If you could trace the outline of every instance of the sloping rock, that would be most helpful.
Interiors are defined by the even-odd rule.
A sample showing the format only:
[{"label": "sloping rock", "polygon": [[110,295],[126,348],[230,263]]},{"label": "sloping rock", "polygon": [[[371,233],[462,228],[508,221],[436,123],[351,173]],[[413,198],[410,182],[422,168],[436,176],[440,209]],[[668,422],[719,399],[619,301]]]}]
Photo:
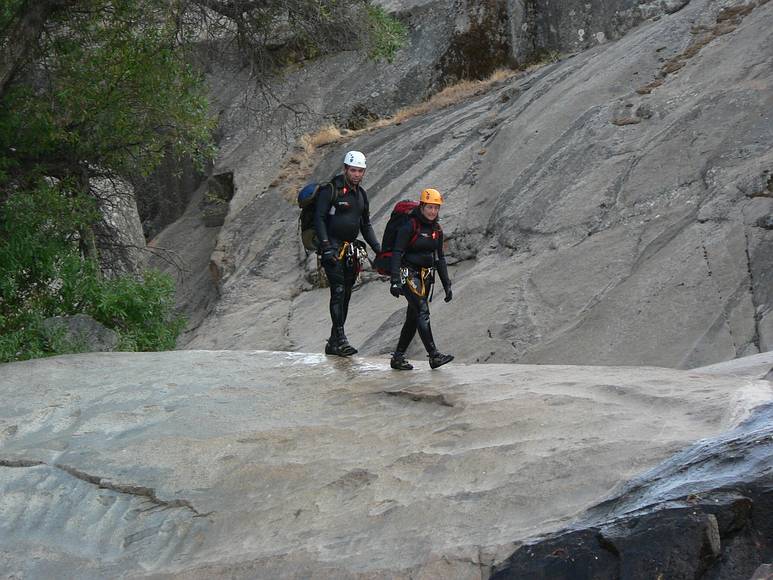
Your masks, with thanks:
[{"label": "sloping rock", "polygon": [[510,18],[511,44],[514,58],[521,63],[566,53],[578,52],[609,41],[618,39],[635,26],[649,19],[657,19],[666,14],[671,14],[685,7],[690,0],[646,0],[642,2],[621,1],[610,3],[597,0],[590,1],[570,0],[559,5],[531,0],[508,0]]},{"label": "sloping rock", "polygon": [[[375,132],[335,148],[315,172],[318,179],[335,171],[346,148],[365,150],[371,160],[366,180],[378,232],[394,202],[432,185],[447,194],[443,217],[454,267],[455,298],[451,304],[433,303],[433,325],[439,346],[466,361],[555,363],[646,364],[688,368],[770,350],[773,339],[773,231],[758,226],[760,217],[771,214],[770,173],[773,162],[773,74],[765,64],[773,57],[766,33],[773,24],[773,4],[743,4],[729,26],[726,6],[704,0],[636,29],[622,39],[505,83],[487,95]],[[192,348],[254,348],[320,350],[328,330],[326,290],[305,291],[305,259],[294,227],[297,211],[281,198],[278,189],[269,188],[232,218],[229,243],[220,242],[228,273],[221,278],[222,301],[187,344]],[[367,354],[387,353],[398,337],[400,304],[389,297],[384,284],[368,282],[355,292],[347,324],[349,338]],[[621,109],[630,109],[641,122],[622,126],[612,123]],[[665,72],[671,62],[683,64],[677,71]],[[416,344],[412,356],[422,355]]]},{"label": "sloping rock", "polygon": [[695,369],[703,373],[718,374],[752,378],[756,379],[761,378],[770,378],[766,375],[773,367],[773,352],[768,352],[702,367]]},{"label": "sloping rock", "polygon": [[[0,574],[13,577],[294,578],[483,578],[524,540],[560,529],[629,480],[654,467],[692,441],[718,435],[751,413],[751,403],[771,389],[767,381],[655,368],[483,365],[458,365],[397,375],[383,361],[337,359],[301,353],[180,351],[168,353],[112,353],[76,355],[2,365],[0,377]],[[661,484],[682,480],[660,477]]]},{"label": "sloping rock", "polygon": [[[468,6],[445,0],[431,0],[424,2],[401,1],[390,7],[408,26],[409,38],[406,47],[399,51],[392,62],[374,61],[366,51],[346,51],[294,67],[269,83],[260,84],[240,67],[240,73],[224,63],[214,63],[208,75],[213,107],[219,113],[219,153],[212,174],[232,172],[235,193],[224,219],[207,219],[212,226],[223,226],[203,236],[192,220],[203,212],[199,209],[204,192],[195,191],[183,216],[152,239],[151,247],[160,249],[150,263],[153,267],[178,276],[178,304],[192,321],[181,345],[200,333],[195,329],[213,306],[212,288],[245,269],[263,276],[264,284],[244,305],[250,312],[243,320],[254,320],[258,327],[270,328],[287,318],[287,302],[299,292],[296,265],[302,252],[295,245],[296,209],[283,194],[265,195],[271,184],[284,185],[276,179],[284,160],[300,136],[333,122],[344,128],[365,118],[386,116],[403,107],[416,104],[437,91],[437,87],[457,79],[469,55],[453,43],[474,28],[489,54],[487,65],[476,70],[475,78],[488,76],[496,66],[510,62],[509,46],[487,45],[489,38],[507,36],[507,21],[491,20],[491,12],[501,13],[502,2],[472,3]],[[267,342],[251,328],[237,331],[245,348],[291,349],[291,344],[282,329]],[[290,276],[279,275],[272,269],[264,273],[261,260],[255,265],[256,251],[262,256],[272,255]],[[225,302],[217,307],[218,314],[228,312],[232,307]],[[158,176],[168,182],[167,171]],[[223,342],[220,337],[211,336],[213,342]]]},{"label": "sloping rock", "polygon": [[[166,192],[142,196],[146,232],[154,234],[153,248],[166,249],[152,260],[152,266],[176,274],[182,269],[185,273],[179,281],[179,304],[193,321],[181,343],[186,345],[212,304],[210,270],[217,285],[251,267],[252,245],[272,246],[271,253],[279,251],[273,232],[265,232],[267,223],[285,223],[281,244],[296,241],[286,237],[297,215],[282,196],[280,207],[266,195],[269,185],[283,182],[276,177],[283,160],[299,136],[332,121],[343,127],[357,128],[365,120],[392,114],[401,107],[413,105],[459,78],[485,78],[499,66],[538,59],[554,53],[578,50],[615,38],[636,24],[661,12],[660,3],[645,2],[631,7],[626,0],[605,3],[603,8],[592,3],[574,5],[568,10],[554,10],[548,5],[522,6],[514,0],[488,0],[484,2],[451,2],[447,0],[384,0],[379,3],[405,23],[409,31],[408,45],[397,53],[393,62],[373,62],[364,51],[350,51],[304,64],[259,88],[250,76],[228,72],[233,69],[217,63],[209,70],[214,106],[219,113],[220,153],[212,173],[233,172],[237,194],[228,208],[231,218],[220,213],[203,216],[211,226],[223,226],[213,247],[206,236],[203,244],[188,218],[193,208],[174,225],[154,237],[158,227],[180,213],[179,204],[191,198],[196,184],[192,169],[183,163],[183,180],[175,179],[166,166],[152,179],[139,185],[143,190]],[[297,294],[298,279],[270,275],[263,278],[260,302],[268,306],[266,316],[253,311],[250,316],[259,326],[272,327],[270,340],[249,330],[238,330],[243,347],[291,348],[295,340],[274,326],[286,317],[279,314]],[[299,259],[294,243],[277,258],[292,263]],[[223,303],[218,312],[230,310],[231,306]],[[191,206],[201,203],[199,197],[193,196]],[[192,191],[181,191],[181,185],[187,184]],[[337,166],[343,151],[335,153]],[[225,341],[213,336],[214,343]]]}]

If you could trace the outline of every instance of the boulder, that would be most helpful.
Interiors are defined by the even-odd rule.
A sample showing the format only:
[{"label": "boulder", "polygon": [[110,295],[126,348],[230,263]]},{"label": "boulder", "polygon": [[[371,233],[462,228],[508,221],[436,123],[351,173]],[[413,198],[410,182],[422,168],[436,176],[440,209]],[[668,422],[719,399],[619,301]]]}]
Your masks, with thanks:
[{"label": "boulder", "polygon": [[136,201],[134,189],[128,181],[114,177],[93,179],[90,183],[92,194],[96,197],[101,218],[94,228],[97,253],[102,272],[110,277],[126,274],[135,274],[142,271],[147,261],[146,243]]},{"label": "boulder", "polygon": [[518,549],[499,568],[493,579],[543,577],[531,573],[535,570],[556,570],[549,578],[658,578],[691,579],[696,578],[746,580],[773,558],[773,448],[771,444],[773,405],[769,401],[761,405],[735,429],[714,438],[698,442],[623,486],[608,498],[579,517],[568,530],[533,541]]},{"label": "boulder", "polygon": [[71,352],[101,352],[114,350],[118,346],[119,337],[117,333],[98,322],[90,316],[83,314],[78,314],[71,316],[58,316],[46,319],[43,324],[48,340]]}]

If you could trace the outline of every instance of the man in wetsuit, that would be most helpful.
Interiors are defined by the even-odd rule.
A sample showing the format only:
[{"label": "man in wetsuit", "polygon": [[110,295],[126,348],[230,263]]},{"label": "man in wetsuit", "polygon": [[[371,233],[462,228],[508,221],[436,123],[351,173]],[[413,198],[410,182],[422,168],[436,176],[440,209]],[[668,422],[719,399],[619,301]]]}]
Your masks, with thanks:
[{"label": "man in wetsuit", "polygon": [[360,233],[374,252],[379,253],[380,247],[370,221],[368,198],[361,184],[366,168],[366,157],[359,151],[348,151],[344,158],[343,173],[334,177],[330,184],[323,187],[318,191],[314,220],[318,243],[318,250],[330,287],[330,313],[332,321],[331,335],[325,348],[326,355],[350,356],[358,352],[349,342],[344,330],[351,294],[360,266],[354,243]]},{"label": "man in wetsuit", "polygon": [[390,362],[392,368],[398,370],[410,370],[414,368],[405,358],[405,353],[417,330],[428,355],[430,367],[434,369],[451,361],[455,357],[440,352],[436,347],[431,330],[428,300],[434,281],[434,269],[438,273],[445,292],[445,302],[451,301],[453,296],[443,248],[443,233],[438,221],[439,210],[443,202],[442,194],[432,188],[421,191],[420,203],[397,230],[391,261],[391,279],[390,292],[394,297],[405,296],[408,302],[406,317],[397,346]]}]

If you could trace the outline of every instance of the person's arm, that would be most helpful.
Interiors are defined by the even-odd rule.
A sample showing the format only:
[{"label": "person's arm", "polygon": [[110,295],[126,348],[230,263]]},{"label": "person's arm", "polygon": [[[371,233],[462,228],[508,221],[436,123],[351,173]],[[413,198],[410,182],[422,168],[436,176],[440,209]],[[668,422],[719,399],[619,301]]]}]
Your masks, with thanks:
[{"label": "person's arm", "polygon": [[377,239],[370,220],[369,209],[369,204],[366,193],[362,192],[364,207],[360,224],[360,230],[364,239],[377,255],[381,252],[380,244]]},{"label": "person's arm", "polygon": [[436,268],[445,292],[445,301],[448,302],[452,299],[451,283],[448,271],[446,260],[444,254],[443,247],[444,237],[441,229],[439,236],[440,242],[437,252]]},{"label": "person's arm", "polygon": [[326,224],[327,216],[330,210],[333,188],[333,184],[327,184],[320,187],[317,193],[317,199],[315,208],[314,225],[317,235],[319,247],[323,249],[330,244]]},{"label": "person's arm", "polygon": [[393,246],[390,267],[390,291],[394,296],[399,296],[399,292],[402,288],[402,282],[400,272],[403,256],[408,245],[413,232],[413,225],[412,220],[406,220],[406,222],[398,228]]}]

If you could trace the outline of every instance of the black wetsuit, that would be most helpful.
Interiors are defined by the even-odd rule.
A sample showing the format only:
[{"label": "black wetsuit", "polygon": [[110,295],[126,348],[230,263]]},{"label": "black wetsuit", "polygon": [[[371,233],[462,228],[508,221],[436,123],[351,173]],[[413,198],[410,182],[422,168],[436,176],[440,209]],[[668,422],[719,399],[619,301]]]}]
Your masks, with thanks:
[{"label": "black wetsuit", "polygon": [[[451,285],[443,249],[443,233],[437,221],[429,222],[417,207],[411,214],[411,219],[406,220],[397,230],[391,261],[391,284],[402,284],[400,269],[403,267],[408,269],[408,277],[403,288],[403,294],[408,302],[406,317],[400,336],[395,355],[400,356],[404,355],[417,330],[429,356],[438,353],[431,331],[428,300],[434,281],[431,271],[432,266],[436,268],[444,289],[450,289]],[[413,225],[418,223],[418,232]]]},{"label": "black wetsuit", "polygon": [[[360,186],[352,187],[346,183],[343,175],[338,175],[331,181],[336,190],[335,201],[331,204],[332,190],[330,186],[322,187],[318,192],[314,220],[320,251],[330,246],[339,255],[344,242],[353,242],[361,232],[364,239],[374,251],[379,252],[380,247],[370,221],[369,206],[366,191]],[[360,266],[353,257],[344,256],[333,264],[323,263],[330,287],[330,312],[332,323],[331,338],[336,339],[345,338],[343,331],[352,290]]]}]

